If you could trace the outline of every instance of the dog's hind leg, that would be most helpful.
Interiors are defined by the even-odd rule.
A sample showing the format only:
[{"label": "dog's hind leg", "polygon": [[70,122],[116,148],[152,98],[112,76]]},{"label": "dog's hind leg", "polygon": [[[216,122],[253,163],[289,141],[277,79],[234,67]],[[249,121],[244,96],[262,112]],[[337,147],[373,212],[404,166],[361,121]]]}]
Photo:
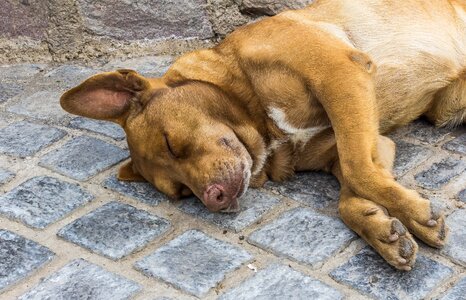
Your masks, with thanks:
[{"label": "dog's hind leg", "polygon": [[[412,236],[400,220],[389,215],[386,208],[371,201],[358,196],[351,190],[345,182],[342,176],[339,162],[335,162],[332,172],[339,180],[341,184],[339,207],[340,215],[346,225],[357,233],[369,244],[389,263],[398,269],[407,271],[411,269],[414,264],[418,247]],[[379,151],[381,155],[381,161],[385,168],[390,169],[392,168],[394,157],[394,147],[385,147],[388,139],[380,136],[379,141]]]},{"label": "dog's hind leg", "polygon": [[454,81],[446,87],[440,90],[435,94],[432,106],[426,113],[428,119],[437,126],[444,127],[442,126],[453,127],[466,123],[466,69],[463,76]]}]

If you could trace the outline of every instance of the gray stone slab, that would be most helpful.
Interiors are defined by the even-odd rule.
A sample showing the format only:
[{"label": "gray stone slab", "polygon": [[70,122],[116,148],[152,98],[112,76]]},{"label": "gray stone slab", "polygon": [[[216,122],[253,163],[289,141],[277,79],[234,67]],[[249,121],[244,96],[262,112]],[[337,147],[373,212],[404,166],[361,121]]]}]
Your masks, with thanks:
[{"label": "gray stone slab", "polygon": [[228,291],[218,298],[221,300],[263,300],[294,299],[333,300],[343,299],[343,294],[337,290],[318,280],[294,270],[290,267],[282,265],[274,264],[260,271],[256,274],[243,282],[238,286]]},{"label": "gray stone slab", "polygon": [[402,176],[406,173],[419,165],[431,156],[433,155],[433,152],[429,149],[423,146],[413,144],[398,140],[396,143],[396,157],[393,170],[395,175]]},{"label": "gray stone slab", "polygon": [[22,64],[16,64],[4,65],[0,66],[0,72],[2,75],[0,81],[15,82],[24,82],[29,81],[36,75],[41,72],[45,69],[46,65],[42,64],[29,64],[26,63]]},{"label": "gray stone slab", "polygon": [[443,145],[443,148],[452,151],[457,152],[461,154],[466,154],[466,133],[463,134],[456,138]]},{"label": "gray stone slab", "polygon": [[129,156],[129,152],[118,147],[95,138],[84,136],[80,136],[69,141],[60,148],[50,152],[42,157],[39,163],[42,166],[74,179],[84,181],[102,171],[123,160]]},{"label": "gray stone slab", "polygon": [[136,71],[142,75],[148,77],[161,77],[168,69],[175,59],[171,56],[150,56],[146,57],[133,58],[125,60],[117,60],[111,61],[102,68],[106,71],[113,71],[117,69],[131,69]]},{"label": "gray stone slab", "polygon": [[47,73],[40,79],[38,83],[47,85],[51,85],[58,86],[62,89],[66,89],[71,88],[82,83],[86,79],[98,73],[98,71],[93,69],[81,66],[75,65],[62,65],[58,67]]},{"label": "gray stone slab", "polygon": [[466,202],[466,189],[462,190],[459,194],[458,197],[460,201]]},{"label": "gray stone slab", "polygon": [[[8,39],[28,37],[37,41],[45,40],[47,35],[47,29],[49,21],[49,16],[46,2],[40,1],[28,1],[26,5],[24,1],[1,1],[0,6],[0,28],[3,28],[0,32],[0,37]],[[19,50],[23,48],[18,45]]]},{"label": "gray stone slab", "polygon": [[54,253],[47,248],[12,232],[0,229],[0,292],[8,286],[13,284],[27,277],[54,257]]},{"label": "gray stone slab", "polygon": [[10,171],[6,169],[4,169],[0,167],[0,185],[4,184],[11,180],[15,175],[15,174]]},{"label": "gray stone slab", "polygon": [[441,299],[442,300],[462,300],[466,299],[466,276],[464,276],[450,289],[449,289]]},{"label": "gray stone slab", "polygon": [[0,153],[8,154],[14,156],[21,157],[25,157],[33,155],[42,149],[61,139],[66,135],[65,131],[53,127],[35,124],[23,121],[21,121],[0,129]]},{"label": "gray stone slab", "polygon": [[68,127],[79,129],[83,129],[110,137],[116,140],[123,140],[125,137],[125,133],[123,129],[118,125],[114,123],[105,121],[97,120],[82,117],[78,117],[71,120]]},{"label": "gray stone slab", "polygon": [[252,256],[244,250],[222,241],[212,238],[197,230],[191,230],[186,232],[164,245],[148,256],[135,263],[135,268],[144,273],[145,275],[155,277],[171,284],[185,292],[201,297],[223,280],[226,274],[238,268],[244,263],[252,259]]},{"label": "gray stone slab", "polygon": [[466,210],[460,209],[452,213],[447,219],[447,223],[450,228],[450,235],[447,242],[445,248],[441,251],[460,264],[466,267]]},{"label": "gray stone slab", "polygon": [[190,214],[198,218],[201,218],[220,227],[229,229],[238,232],[260,219],[262,215],[268,211],[274,206],[280,202],[279,198],[259,190],[255,189],[249,189],[245,195],[239,200],[241,209],[238,213],[213,213],[209,212],[203,203],[198,199],[194,197],[191,197],[187,199],[182,199],[179,208],[182,211]]},{"label": "gray stone slab", "polygon": [[449,157],[437,163],[434,163],[430,168],[415,175],[414,179],[415,178],[419,186],[429,189],[438,189],[449,183],[452,179],[461,174],[466,170],[466,161],[456,159]]},{"label": "gray stone slab", "polygon": [[170,225],[169,221],[157,216],[150,214],[145,211],[137,209],[129,205],[116,202],[110,202],[90,213],[78,219],[64,227],[58,232],[58,236],[88,249],[93,252],[103,255],[111,259],[116,260],[121,258],[141,249],[150,242],[163,234],[169,229]]},{"label": "gray stone slab", "polygon": [[117,177],[113,175],[107,179],[101,184],[106,188],[113,190],[124,195],[135,199],[149,205],[155,206],[162,202],[168,201],[167,197],[155,189],[153,185],[147,182],[137,182],[121,181],[116,178]]},{"label": "gray stone slab", "polygon": [[0,214],[12,219],[20,221],[29,226],[42,229],[62,218],[75,209],[92,200],[95,197],[75,184],[65,182],[52,177],[42,176],[40,177],[35,177],[23,183],[9,192],[0,196]]},{"label": "gray stone slab", "polygon": [[60,122],[66,117],[70,115],[63,110],[58,102],[63,92],[55,90],[42,90],[31,94],[23,94],[16,96],[21,99],[15,104],[7,108],[8,112],[14,113],[46,121]]},{"label": "gray stone slab", "polygon": [[322,172],[299,172],[288,181],[281,183],[267,183],[266,187],[275,189],[282,195],[319,210],[329,207],[333,207],[336,208],[338,203],[340,186],[336,178],[332,175]]},{"label": "gray stone slab", "polygon": [[438,128],[433,125],[425,120],[421,119],[415,121],[408,125],[407,130],[408,131],[406,135],[409,137],[414,138],[424,143],[431,144],[435,144],[441,141],[449,134],[450,130],[446,128]]},{"label": "gray stone slab", "polygon": [[276,0],[272,1],[268,0],[242,0],[240,7],[241,11],[246,14],[250,14],[258,16],[271,16],[286,10],[303,8],[307,5],[313,2],[315,0],[295,0],[291,1],[287,0]]},{"label": "gray stone slab", "polygon": [[350,242],[356,238],[356,234],[349,229],[337,218],[322,215],[306,208],[297,208],[290,211],[285,212],[277,219],[250,234],[248,242],[273,253],[308,265],[315,266],[336,254],[346,247]]},{"label": "gray stone slab", "polygon": [[83,259],[76,259],[66,265],[55,273],[42,280],[39,284],[17,299],[24,300],[61,299],[77,299],[110,300],[130,299],[143,288],[140,285],[133,281],[108,271],[97,265],[91,263]]},{"label": "gray stone slab", "polygon": [[330,277],[340,283],[345,284],[377,299],[398,299],[402,300],[419,299],[423,299],[436,287],[453,274],[452,269],[436,261],[419,254],[413,269],[409,272],[401,271],[397,270],[391,266],[373,250],[368,246],[343,265],[335,269],[330,273]]},{"label": "gray stone slab", "polygon": [[139,1],[124,1],[102,0],[98,2],[87,0],[78,0],[77,4],[79,12],[86,28],[96,34],[125,40],[150,39],[183,38],[197,38],[204,39],[213,37],[214,35],[206,10],[206,2],[202,0],[147,0],[143,2]]},{"label": "gray stone slab", "polygon": [[4,102],[9,99],[17,95],[23,91],[23,86],[15,83],[4,83],[0,82],[0,103]]}]

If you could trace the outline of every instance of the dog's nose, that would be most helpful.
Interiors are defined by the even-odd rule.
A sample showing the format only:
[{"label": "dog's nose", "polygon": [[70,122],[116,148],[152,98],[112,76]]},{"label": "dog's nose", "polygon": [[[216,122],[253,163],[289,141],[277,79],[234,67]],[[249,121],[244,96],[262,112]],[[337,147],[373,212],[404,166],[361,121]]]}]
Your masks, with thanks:
[{"label": "dog's nose", "polygon": [[225,188],[221,185],[217,184],[213,184],[208,187],[204,193],[204,202],[207,207],[210,211],[219,211],[221,210],[229,207],[231,201],[231,197],[225,192]]}]

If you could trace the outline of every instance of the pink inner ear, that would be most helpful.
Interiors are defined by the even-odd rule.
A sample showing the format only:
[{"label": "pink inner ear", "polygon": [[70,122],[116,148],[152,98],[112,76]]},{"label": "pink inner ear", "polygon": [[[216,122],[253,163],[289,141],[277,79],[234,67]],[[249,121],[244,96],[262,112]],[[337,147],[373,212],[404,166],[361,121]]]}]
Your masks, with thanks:
[{"label": "pink inner ear", "polygon": [[123,114],[129,107],[130,100],[133,95],[127,91],[118,91],[100,88],[89,91],[82,91],[75,95],[73,103],[74,104],[71,112],[88,117],[100,119],[114,119]]}]

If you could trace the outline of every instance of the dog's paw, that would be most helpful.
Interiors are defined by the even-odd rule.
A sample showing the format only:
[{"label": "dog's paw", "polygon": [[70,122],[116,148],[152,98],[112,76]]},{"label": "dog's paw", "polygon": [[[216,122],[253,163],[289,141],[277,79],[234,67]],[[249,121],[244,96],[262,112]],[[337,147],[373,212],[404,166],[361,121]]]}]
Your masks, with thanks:
[{"label": "dog's paw", "polygon": [[414,235],[430,246],[438,248],[442,248],[445,244],[448,233],[448,228],[445,221],[442,209],[431,202],[427,200],[423,199],[425,201],[419,201],[413,209],[409,209],[397,216],[408,228]]},{"label": "dog's paw", "polygon": [[378,220],[376,224],[365,232],[365,239],[387,262],[399,270],[410,271],[415,262],[418,246],[411,235],[403,224],[398,219],[387,217],[382,220]]}]

